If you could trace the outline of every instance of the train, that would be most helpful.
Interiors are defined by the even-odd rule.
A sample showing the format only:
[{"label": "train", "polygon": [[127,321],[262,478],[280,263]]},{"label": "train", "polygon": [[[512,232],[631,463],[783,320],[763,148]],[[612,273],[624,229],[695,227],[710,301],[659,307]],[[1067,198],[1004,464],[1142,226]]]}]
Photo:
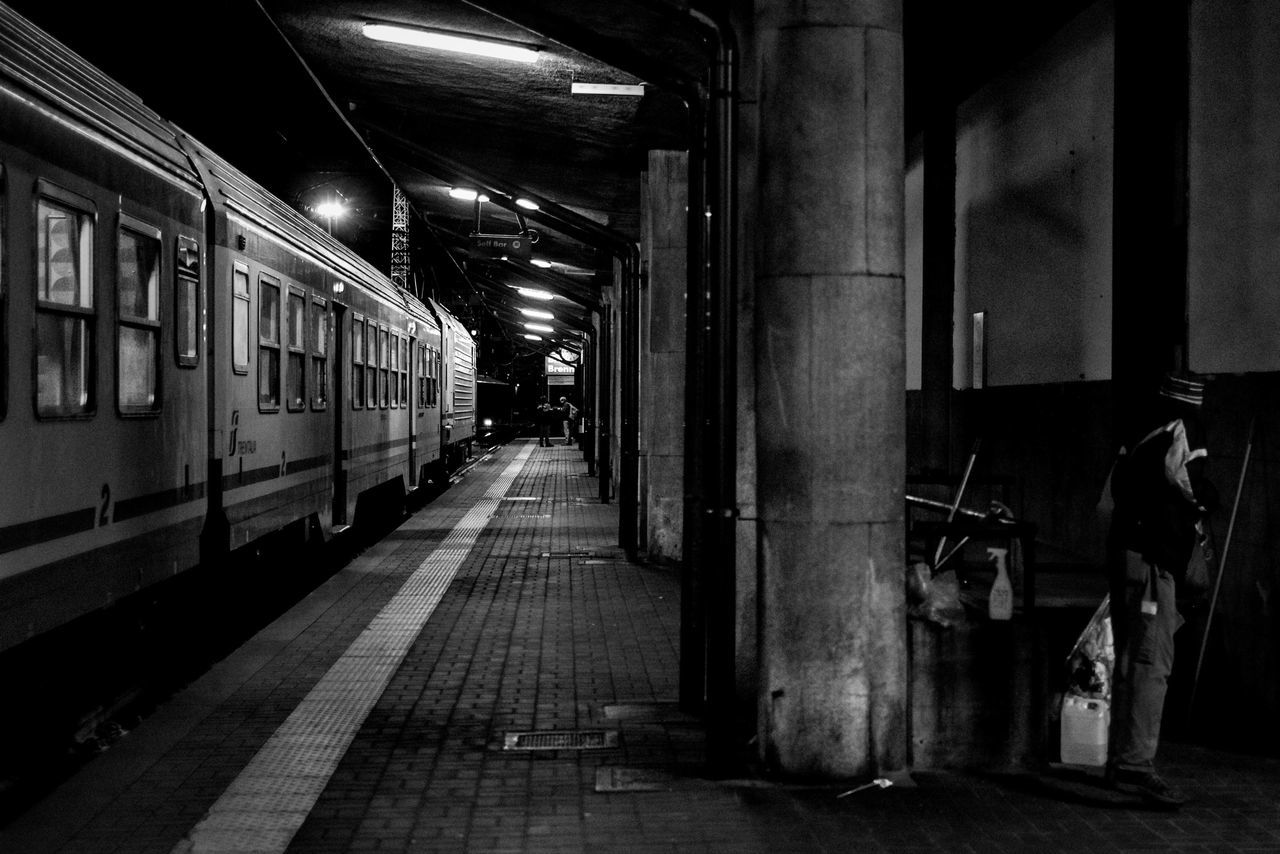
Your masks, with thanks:
[{"label": "train", "polygon": [[0,653],[196,567],[208,567],[267,540],[320,544],[395,507],[424,484],[441,482],[470,453],[476,436],[477,348],[466,326],[433,299],[414,296],[124,88],[11,9],[0,4],[0,492]]}]

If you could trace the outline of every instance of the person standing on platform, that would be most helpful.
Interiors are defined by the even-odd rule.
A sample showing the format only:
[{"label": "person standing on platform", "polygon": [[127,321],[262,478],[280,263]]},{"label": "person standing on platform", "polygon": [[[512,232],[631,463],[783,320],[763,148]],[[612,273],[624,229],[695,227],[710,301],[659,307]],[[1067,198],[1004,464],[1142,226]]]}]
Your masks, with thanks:
[{"label": "person standing on platform", "polygon": [[1159,806],[1177,809],[1186,799],[1156,773],[1154,761],[1158,746],[1164,702],[1174,656],[1174,632],[1184,623],[1176,608],[1176,591],[1185,574],[1201,529],[1199,523],[1216,502],[1216,493],[1200,472],[1205,451],[1199,416],[1204,390],[1203,381],[1183,375],[1166,374],[1149,411],[1149,419],[1130,447],[1121,449],[1110,478],[1111,520],[1106,547],[1115,656],[1106,780],[1117,790],[1137,794]]},{"label": "person standing on platform", "polygon": [[558,420],[556,413],[545,398],[538,404],[535,414],[535,420],[539,435],[539,447],[551,447],[550,434],[552,422]]},{"label": "person standing on platform", "polygon": [[578,413],[578,410],[566,397],[562,396],[559,401],[561,414],[563,419],[562,423],[565,445],[573,445],[575,432],[574,427]]}]

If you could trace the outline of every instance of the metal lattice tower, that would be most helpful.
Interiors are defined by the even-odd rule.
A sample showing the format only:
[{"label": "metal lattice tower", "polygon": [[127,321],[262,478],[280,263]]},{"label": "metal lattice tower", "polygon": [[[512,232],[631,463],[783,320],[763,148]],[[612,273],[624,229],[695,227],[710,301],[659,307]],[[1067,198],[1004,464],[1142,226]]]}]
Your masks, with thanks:
[{"label": "metal lattice tower", "polygon": [[408,206],[406,198],[398,186],[393,186],[390,268],[390,277],[393,283],[402,288],[408,289],[409,263],[408,216]]}]

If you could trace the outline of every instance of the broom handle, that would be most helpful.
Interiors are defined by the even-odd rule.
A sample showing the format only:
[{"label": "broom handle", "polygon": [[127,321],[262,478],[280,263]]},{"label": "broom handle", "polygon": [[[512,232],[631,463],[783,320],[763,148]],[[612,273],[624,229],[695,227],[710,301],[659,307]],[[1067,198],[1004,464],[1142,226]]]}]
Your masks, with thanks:
[{"label": "broom handle", "polygon": [[[948,525],[953,521],[961,503],[977,456],[981,440],[980,438],[975,441],[953,503],[950,507],[947,518]],[[944,532],[938,541],[933,560],[933,567],[937,567],[946,543],[946,536]]]},{"label": "broom handle", "polygon": [[1207,644],[1232,537],[1242,490],[1249,464],[1252,448],[1256,416],[1252,416],[1250,423],[1246,448],[1229,521],[1228,529],[1221,556],[1218,562],[1219,567],[1212,594],[1204,632],[1202,636],[1188,707],[1188,713],[1193,711],[1201,671],[1206,651]]}]

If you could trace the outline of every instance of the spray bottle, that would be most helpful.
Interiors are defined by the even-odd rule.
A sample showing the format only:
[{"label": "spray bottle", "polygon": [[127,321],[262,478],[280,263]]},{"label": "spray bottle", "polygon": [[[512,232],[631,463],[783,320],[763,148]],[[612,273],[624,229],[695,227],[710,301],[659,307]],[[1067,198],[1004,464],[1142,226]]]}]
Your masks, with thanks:
[{"label": "spray bottle", "polygon": [[1012,588],[1008,573],[1007,564],[1008,549],[991,547],[987,549],[987,553],[996,564],[996,575],[989,594],[989,617],[993,620],[1010,620],[1012,615]]}]

